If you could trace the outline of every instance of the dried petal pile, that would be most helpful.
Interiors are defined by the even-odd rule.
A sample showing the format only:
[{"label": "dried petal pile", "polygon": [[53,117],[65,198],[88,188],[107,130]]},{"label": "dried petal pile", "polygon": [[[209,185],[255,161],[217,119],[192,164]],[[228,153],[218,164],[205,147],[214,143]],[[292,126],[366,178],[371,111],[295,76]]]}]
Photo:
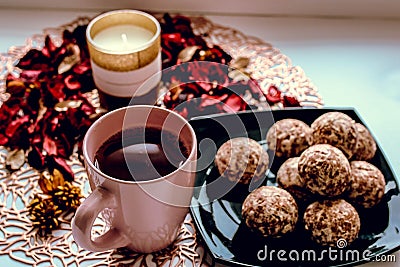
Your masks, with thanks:
[{"label": "dried petal pile", "polygon": [[[82,196],[79,188],[73,185],[74,175],[66,160],[80,148],[80,144],[87,130],[92,123],[97,114],[95,108],[83,93],[91,91],[95,88],[91,73],[90,60],[85,41],[85,26],[77,26],[73,32],[63,31],[63,43],[58,47],[54,45],[50,37],[46,37],[44,46],[42,50],[32,49],[20,60],[17,66],[21,71],[19,78],[9,74],[6,82],[7,92],[11,95],[2,105],[0,109],[0,145],[5,146],[11,150],[7,159],[7,164],[11,170],[17,170],[26,161],[41,173],[39,183],[42,193],[34,195],[31,203],[28,208],[33,227],[37,228],[40,235],[50,234],[52,230],[59,228],[59,216],[75,211],[79,205]],[[53,178],[45,181],[45,173],[50,173]]]},{"label": "dried petal pile", "polygon": [[216,113],[235,112],[254,108],[251,101],[252,99],[260,102],[264,101],[270,104],[282,103],[283,107],[292,106],[301,106],[295,97],[283,96],[278,88],[272,85],[266,93],[261,90],[256,82],[244,71],[249,63],[247,58],[234,59],[218,46],[209,46],[202,37],[194,34],[189,19],[182,16],[170,17],[167,13],[161,21],[162,30],[163,76],[162,81],[169,85],[169,91],[164,97],[163,102],[166,107],[174,110],[187,118],[196,116]]},{"label": "dried petal pile", "polygon": [[[95,89],[88,50],[85,37],[86,25],[78,26],[72,31],[64,30],[61,46],[56,46],[50,37],[46,37],[42,50],[32,49],[20,59],[17,68],[21,71],[18,77],[9,74],[6,81],[7,93],[11,96],[0,106],[0,146],[5,146],[11,151],[7,164],[11,170],[16,170],[26,161],[34,168],[42,172],[60,172],[65,182],[54,187],[52,191],[46,191],[41,183],[40,185],[44,195],[34,197],[29,209],[34,227],[38,228],[40,234],[48,234],[58,226],[57,217],[63,212],[74,210],[79,204],[80,192],[73,185],[74,175],[66,160],[75,152],[80,153],[81,143],[86,132],[95,119],[101,115],[84,94]],[[234,60],[218,46],[209,46],[201,36],[194,34],[189,18],[182,16],[172,17],[167,13],[160,20],[162,31],[162,49],[163,69],[170,67],[170,70],[178,70],[181,75],[175,75],[173,71],[164,73],[163,81],[170,89],[164,98],[164,103],[167,108],[175,110],[188,118],[198,115],[225,112],[234,112],[252,108],[248,97],[273,104],[279,102],[286,106],[298,105],[297,99],[285,99],[274,85],[266,95],[258,88],[257,83],[244,71],[250,60],[243,58]],[[47,218],[53,218],[52,222],[42,221]],[[204,61],[212,62],[206,66]],[[187,62],[195,62],[192,64],[183,64]],[[60,198],[68,201],[60,202]]]},{"label": "dried petal pile", "polygon": [[9,99],[3,103],[0,109],[0,145],[4,145],[12,150],[22,150],[26,152],[29,164],[39,170],[48,168],[52,169],[56,168],[62,171],[68,181],[73,179],[73,174],[65,160],[69,158],[75,150],[91,123],[96,110],[83,94],[94,89],[94,84],[91,74],[90,61],[84,37],[85,26],[79,26],[72,32],[64,31],[62,46],[56,47],[50,38],[46,36],[44,49],[40,50],[32,49],[20,60],[17,66],[21,71],[20,77],[15,77],[10,74],[7,78],[7,91],[10,95]]}]

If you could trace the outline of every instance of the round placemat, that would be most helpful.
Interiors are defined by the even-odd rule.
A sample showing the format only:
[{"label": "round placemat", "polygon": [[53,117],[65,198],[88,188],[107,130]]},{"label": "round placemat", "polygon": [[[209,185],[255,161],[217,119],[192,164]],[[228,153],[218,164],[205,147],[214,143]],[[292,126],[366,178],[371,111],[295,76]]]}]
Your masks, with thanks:
[{"label": "round placemat", "polygon": [[[11,172],[7,167],[6,160],[10,152],[0,145],[0,263],[10,263],[17,266],[191,266],[209,266],[204,247],[199,240],[190,214],[187,215],[176,240],[171,246],[159,252],[148,254],[142,254],[123,249],[101,252],[91,252],[81,249],[75,242],[72,236],[69,217],[60,219],[61,225],[60,229],[54,231],[52,235],[44,237],[37,235],[30,220],[27,207],[32,199],[32,195],[38,190],[38,182],[40,174],[26,163],[19,170]],[[192,25],[194,32],[200,35],[211,45],[218,45],[234,59],[243,58],[249,59],[249,63],[246,67],[245,71],[258,82],[263,91],[267,90],[272,84],[284,93],[296,97],[301,106],[321,107],[324,103],[317,89],[301,68],[292,64],[289,58],[270,44],[255,37],[248,36],[234,29],[218,25],[203,17],[191,17]],[[62,31],[67,30],[72,30],[78,26],[88,24],[91,18],[81,17],[68,24],[44,29],[43,33],[34,35],[27,39],[26,44],[22,46],[14,46],[9,49],[8,53],[0,54],[0,105],[9,97],[6,88],[6,78],[8,74],[18,76],[20,70],[16,67],[18,60],[30,50],[35,48],[39,50],[43,48],[46,36],[50,36],[55,45],[62,45]],[[87,174],[76,152],[67,162],[75,174],[74,183],[82,188],[83,195],[87,196],[90,192],[87,180]],[[99,217],[93,230],[98,234],[107,229],[105,219]],[[95,107],[99,107],[97,89],[86,94]],[[272,108],[284,108],[278,104]],[[259,109],[266,107],[261,102]]]}]

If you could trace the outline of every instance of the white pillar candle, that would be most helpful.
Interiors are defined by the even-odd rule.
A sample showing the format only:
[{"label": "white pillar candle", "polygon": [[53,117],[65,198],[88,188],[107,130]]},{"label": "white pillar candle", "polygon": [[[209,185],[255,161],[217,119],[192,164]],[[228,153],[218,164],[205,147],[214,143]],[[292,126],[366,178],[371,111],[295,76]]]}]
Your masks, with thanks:
[{"label": "white pillar candle", "polygon": [[[93,79],[98,89],[101,96],[109,96],[114,98],[129,99],[148,95],[152,97],[145,101],[149,104],[154,104],[156,100],[158,92],[158,85],[161,79],[161,28],[159,23],[156,18],[144,12],[135,10],[116,10],[101,14],[92,20],[88,25],[86,32],[87,42],[91,60]],[[106,99],[101,97],[101,104],[107,107],[109,106]]]},{"label": "white pillar candle", "polygon": [[154,35],[152,32],[144,28],[134,25],[126,24],[128,25],[121,25],[111,26],[101,31],[94,36],[93,40],[99,48],[111,51],[118,52],[123,52],[135,50],[139,49],[150,41]]}]

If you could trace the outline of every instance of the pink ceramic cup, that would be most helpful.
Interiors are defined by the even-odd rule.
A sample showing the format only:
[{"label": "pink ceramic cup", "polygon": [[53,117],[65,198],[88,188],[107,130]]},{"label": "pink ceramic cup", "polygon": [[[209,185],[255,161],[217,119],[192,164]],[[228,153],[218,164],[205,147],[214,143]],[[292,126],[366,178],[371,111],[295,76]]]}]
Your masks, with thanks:
[{"label": "pink ceramic cup", "polygon": [[[196,167],[197,147],[196,137],[193,129],[183,117],[169,110],[152,106],[140,105],[121,108],[105,114],[92,125],[85,136],[83,144],[83,154],[92,192],[78,209],[72,221],[72,231],[75,241],[82,247],[91,251],[103,251],[123,247],[127,247],[135,251],[147,253],[163,249],[172,243],[175,239],[188,210],[193,192]],[[138,127],[144,127],[145,125],[158,127],[178,136],[183,142],[189,153],[187,160],[180,164],[176,170],[165,176],[146,181],[126,181],[117,179],[104,173],[97,168],[94,163],[95,154],[103,143],[109,138],[123,129]],[[101,212],[109,227],[109,230],[100,236],[92,236],[91,231],[95,220]]]}]

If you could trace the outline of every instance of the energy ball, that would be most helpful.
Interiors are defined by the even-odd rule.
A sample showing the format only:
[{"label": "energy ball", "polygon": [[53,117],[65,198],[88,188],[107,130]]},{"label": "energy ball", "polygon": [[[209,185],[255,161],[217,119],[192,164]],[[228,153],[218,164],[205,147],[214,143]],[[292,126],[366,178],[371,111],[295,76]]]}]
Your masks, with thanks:
[{"label": "energy ball", "polygon": [[363,125],[359,123],[356,123],[357,130],[358,134],[358,139],[356,144],[356,148],[352,158],[352,160],[367,161],[373,158],[376,152],[377,147],[374,139],[368,129]]},{"label": "energy ball", "polygon": [[300,157],[294,157],[286,160],[280,167],[277,173],[276,179],[279,186],[280,187],[288,191],[295,199],[300,201],[305,202],[311,199],[312,195],[305,187],[305,183],[299,174],[298,169],[298,164]]},{"label": "energy ball", "polygon": [[328,144],[318,144],[310,147],[301,154],[298,165],[299,174],[305,182],[305,187],[313,193],[328,197],[332,197],[340,195],[347,190],[351,179],[349,162],[341,150]]},{"label": "energy ball", "polygon": [[276,156],[281,157],[292,157],[297,156],[308,147],[312,144],[312,135],[311,128],[305,123],[299,120],[295,119],[284,119],[276,122],[274,124],[267,132],[266,139],[269,149],[274,150]]},{"label": "energy ball", "polygon": [[365,208],[370,208],[374,206],[380,202],[384,195],[386,182],[383,174],[378,168],[371,164],[365,161],[351,161],[351,170],[352,180],[350,184],[350,188],[348,192],[348,197],[349,201]]},{"label": "energy ball", "polygon": [[220,174],[233,182],[237,182],[248,185],[253,178],[257,180],[263,177],[268,169],[269,159],[268,153],[264,150],[262,146],[254,140],[246,137],[240,137],[227,140],[218,150],[214,161]]},{"label": "energy ball", "polygon": [[355,151],[358,137],[357,133],[356,122],[347,115],[343,113],[339,112],[329,112],[324,114],[319,117],[313,122],[311,126],[313,137],[314,144],[329,144],[338,148],[345,154],[347,158],[351,158]]},{"label": "energy ball", "polygon": [[324,246],[338,246],[338,243],[345,240],[348,245],[353,242],[357,237],[360,230],[360,220],[357,210],[349,203],[342,199],[338,199],[334,200],[324,200],[315,202],[308,206],[303,217],[305,228],[311,235],[311,239]]},{"label": "energy ball", "polygon": [[298,207],[293,197],[286,190],[273,186],[262,186],[249,194],[242,205],[242,215],[245,222],[249,228],[265,237],[279,237],[294,230],[298,219]]}]

